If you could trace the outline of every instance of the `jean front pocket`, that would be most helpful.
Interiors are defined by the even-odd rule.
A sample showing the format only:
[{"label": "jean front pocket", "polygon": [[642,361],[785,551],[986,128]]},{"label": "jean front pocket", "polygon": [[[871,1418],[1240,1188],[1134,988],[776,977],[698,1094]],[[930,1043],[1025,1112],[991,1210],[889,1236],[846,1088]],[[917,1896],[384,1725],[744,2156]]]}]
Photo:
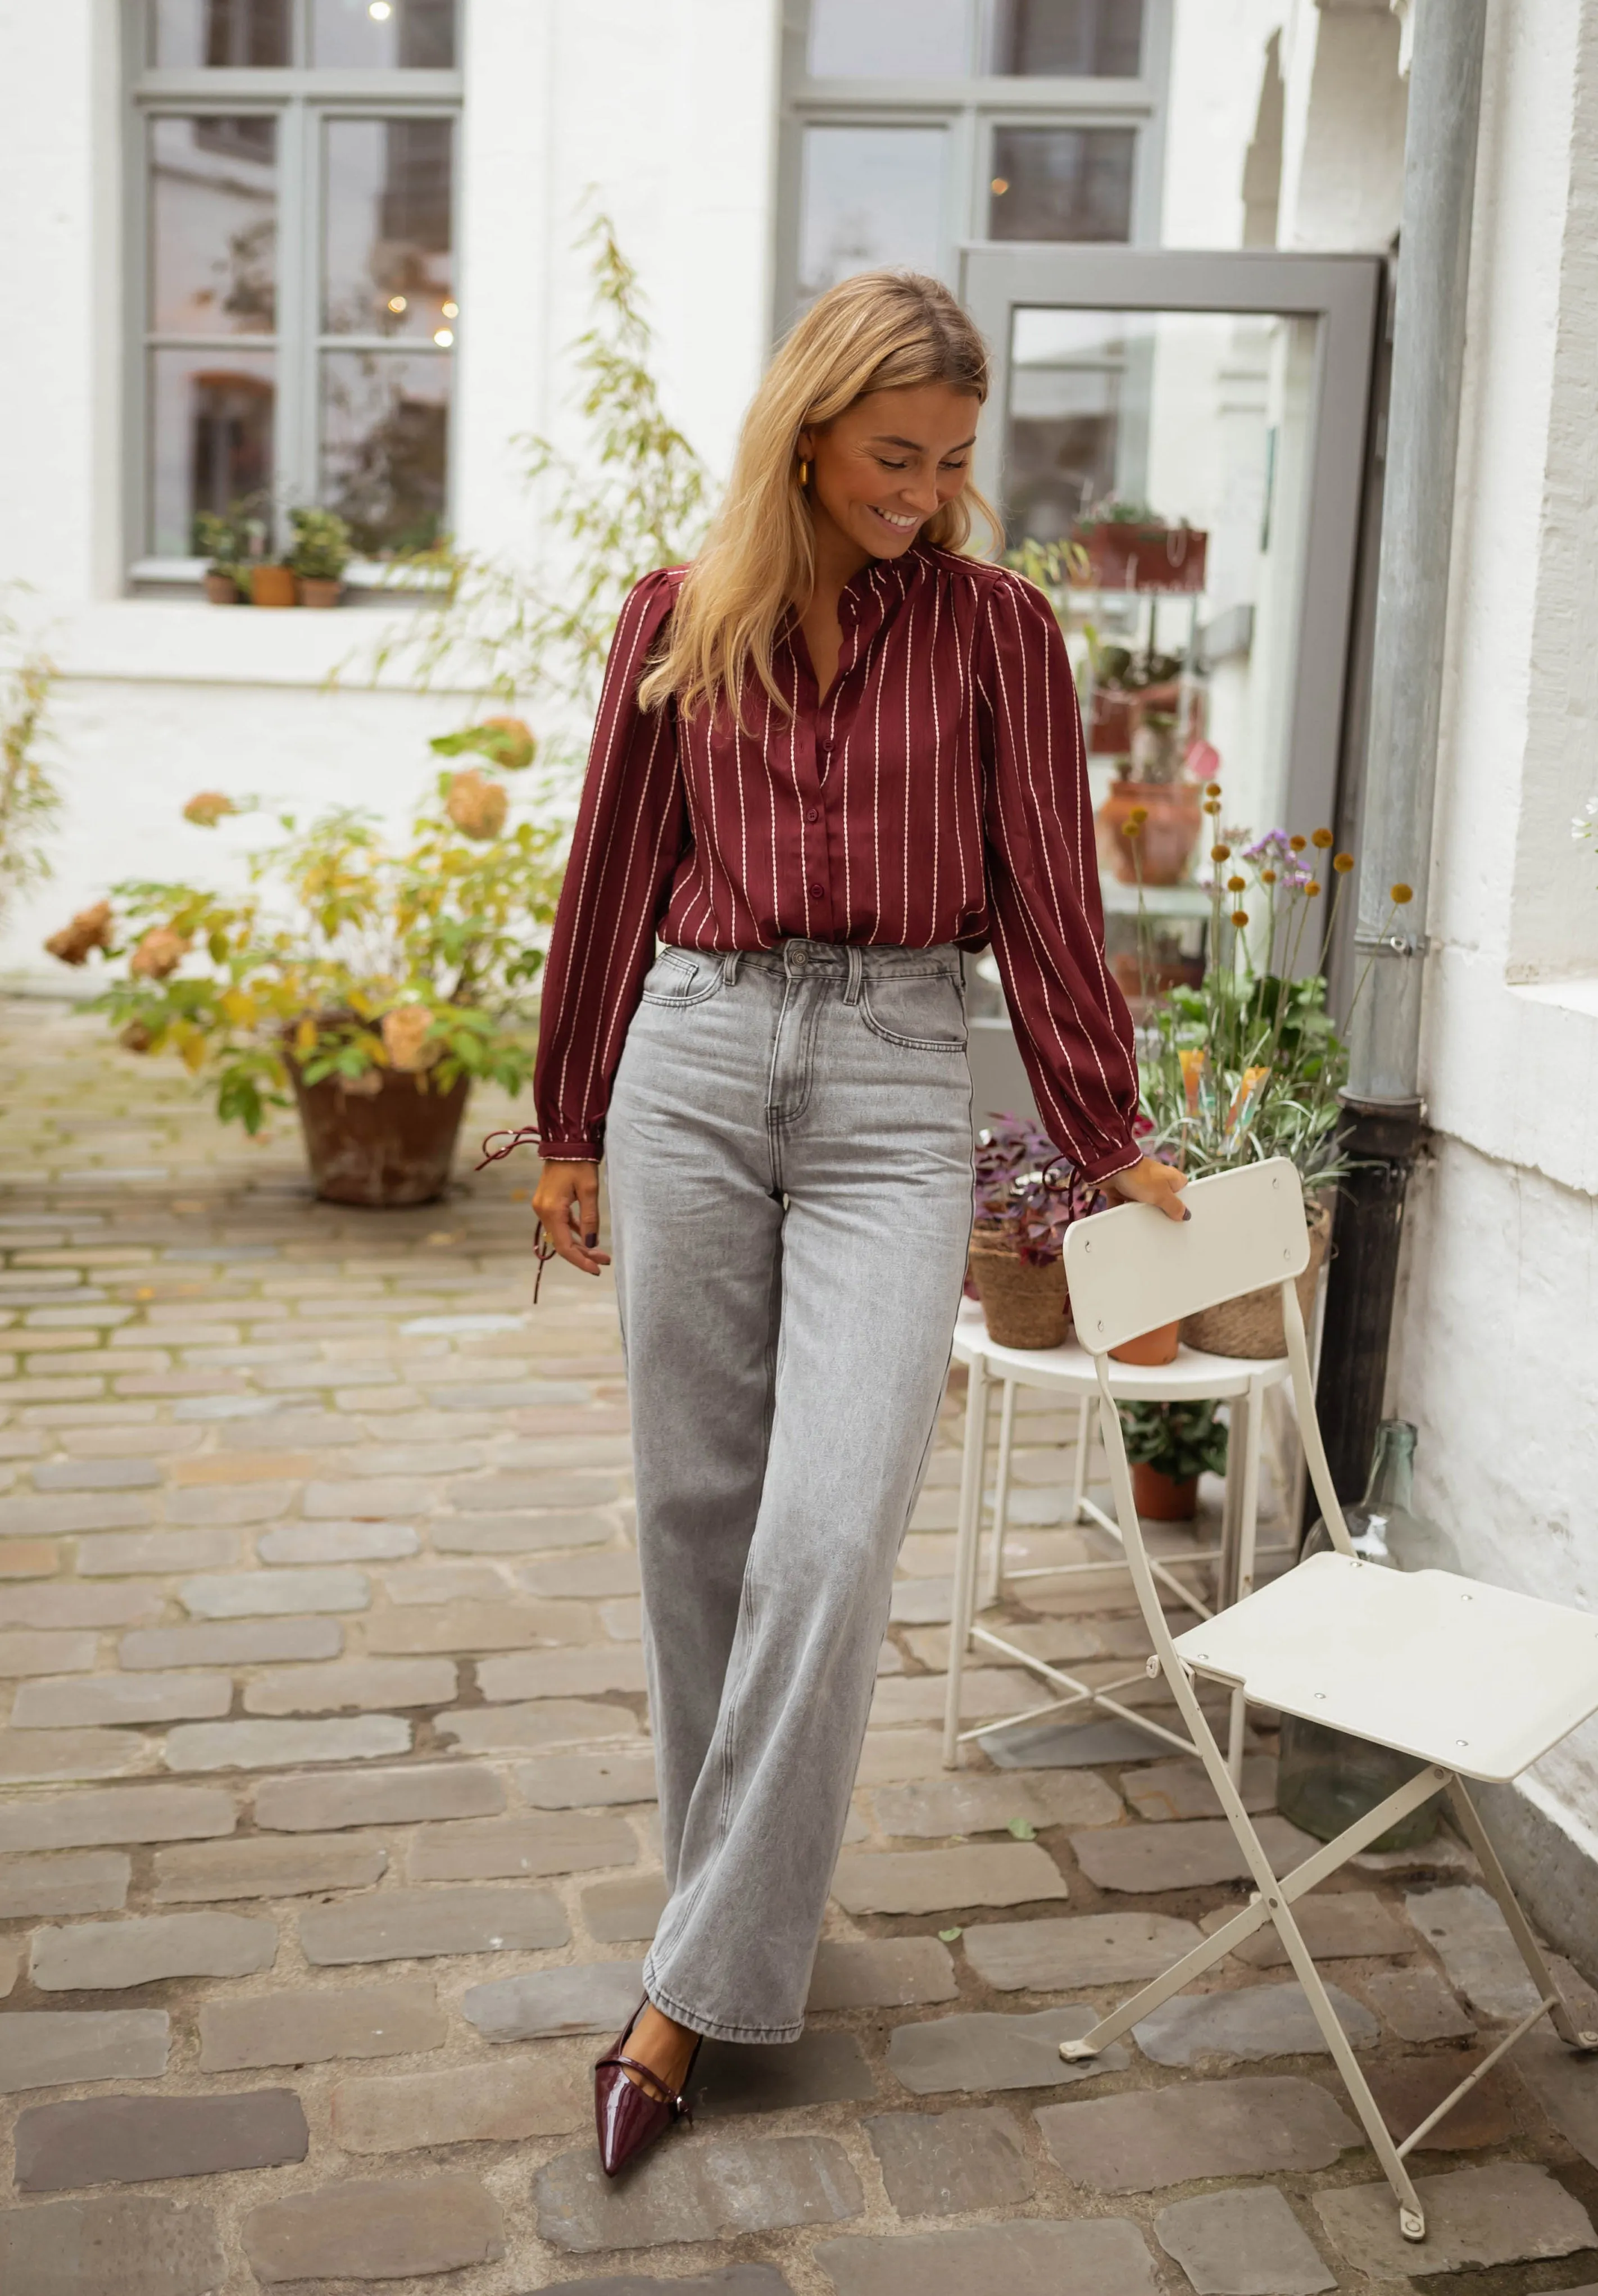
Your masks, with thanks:
[{"label": "jean front pocket", "polygon": [[860,1004],[866,1024],[884,1041],[904,1048],[933,1052],[960,1053],[965,1049],[967,1038],[963,998],[956,978],[947,967],[939,966],[915,972],[887,972],[865,980]]},{"label": "jean front pocket", "polygon": [[700,1004],[717,994],[724,981],[723,960],[720,955],[668,947],[662,949],[645,978],[641,993],[644,1003],[678,1008]]}]

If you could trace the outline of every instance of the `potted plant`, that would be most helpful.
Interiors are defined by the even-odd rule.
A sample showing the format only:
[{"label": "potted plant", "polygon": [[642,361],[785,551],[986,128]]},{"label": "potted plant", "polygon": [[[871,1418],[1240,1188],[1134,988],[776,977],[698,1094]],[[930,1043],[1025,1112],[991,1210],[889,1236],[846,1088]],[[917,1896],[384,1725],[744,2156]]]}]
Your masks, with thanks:
[{"label": "potted plant", "polygon": [[[406,839],[390,846],[367,817],[338,808],[306,826],[281,816],[282,840],[249,856],[247,891],[225,895],[186,882],[124,882],[59,955],[82,964],[96,947],[120,969],[99,1004],[130,1051],[173,1054],[216,1083],[217,1114],[257,1133],[270,1108],[297,1104],[317,1195],[341,1203],[390,1205],[427,1201],[443,1192],[470,1084],[480,1078],[518,1093],[532,1070],[527,997],[544,961],[537,937],[553,919],[559,874],[554,829],[509,819],[508,754],[530,761],[533,739],[520,721],[503,721],[436,742],[447,755],[475,749],[483,766],[440,772]],[[204,791],[183,809],[203,830],[258,809],[254,802]]]},{"label": "potted plant", "polygon": [[[1342,892],[1354,865],[1324,828],[1307,837],[1274,829],[1255,841],[1219,830],[1220,787],[1210,783],[1202,807],[1212,825],[1209,961],[1199,987],[1175,987],[1150,1004],[1140,1054],[1143,1106],[1162,1149],[1194,1177],[1279,1155],[1292,1160],[1305,1187],[1310,1257],[1297,1288],[1307,1323],[1332,1227],[1331,1193],[1350,1166],[1340,1144],[1339,1089],[1346,1076],[1346,1055],[1326,1006],[1326,960]],[[1285,1351],[1280,1294],[1274,1285],[1184,1320],[1182,1340],[1209,1353],[1260,1358]],[[1392,886],[1387,929],[1412,890]],[[1149,947],[1148,920],[1140,902],[1140,950]],[[1363,993],[1369,963],[1353,1000]]]},{"label": "potted plant", "polygon": [[250,562],[258,547],[262,529],[244,504],[234,504],[225,515],[207,512],[199,512],[194,521],[195,549],[208,560],[203,580],[205,599],[214,604],[237,604],[248,601]]},{"label": "potted plant", "polygon": [[261,559],[248,570],[250,602],[256,607],[275,609],[292,608],[298,603],[295,575],[290,564],[283,561]]},{"label": "potted plant", "polygon": [[314,506],[292,508],[288,514],[295,537],[289,562],[297,582],[299,603],[309,609],[331,609],[338,606],[343,595],[343,574],[354,552],[348,523],[336,512]]},{"label": "potted plant", "polygon": [[1196,1513],[1198,1480],[1201,1472],[1224,1473],[1226,1463],[1228,1434],[1214,1400],[1122,1404],[1119,1412],[1127,1457],[1131,1464],[1135,1502],[1140,1516],[1158,1521],[1187,1521]]},{"label": "potted plant", "polygon": [[1162,887],[1177,884],[1185,879],[1203,827],[1202,786],[1182,772],[1174,738],[1175,718],[1161,714],[1150,731],[1172,737],[1158,739],[1142,750],[1142,772],[1131,765],[1121,767],[1094,814],[1095,839],[1101,867],[1122,882]]},{"label": "potted plant", "polygon": [[975,1151],[974,1222],[969,1264],[989,1332],[1000,1345],[1037,1349],[1062,1344],[1069,1335],[1067,1293],[1062,1256],[1066,1232],[1074,1221],[1103,1206],[1107,1201],[1096,1186],[1078,1180],[1035,1121],[999,1114],[979,1136]]},{"label": "potted plant", "polygon": [[1111,498],[1090,509],[1073,525],[1069,541],[1085,563],[1085,573],[1073,577],[1073,586],[1113,592],[1191,594],[1202,592],[1205,586],[1208,533],[1182,522],[1173,526],[1144,504]]}]

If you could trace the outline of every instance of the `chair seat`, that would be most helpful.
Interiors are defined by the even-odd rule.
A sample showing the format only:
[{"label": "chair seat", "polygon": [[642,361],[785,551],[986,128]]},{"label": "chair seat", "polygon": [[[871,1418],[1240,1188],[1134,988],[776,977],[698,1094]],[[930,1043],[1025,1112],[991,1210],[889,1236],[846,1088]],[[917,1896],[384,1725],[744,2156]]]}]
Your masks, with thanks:
[{"label": "chair seat", "polygon": [[[1109,1361],[1110,1390],[1118,1398],[1166,1401],[1226,1398],[1246,1394],[1252,1384],[1274,1385],[1290,1376],[1288,1357],[1259,1359],[1217,1356],[1182,1346],[1170,1364],[1151,1367]],[[1059,1346],[1034,1350],[1005,1347],[991,1340],[978,1308],[971,1316],[959,1315],[954,1337],[954,1360],[967,1365],[980,1353],[994,1378],[1080,1396],[1098,1393],[1094,1357],[1073,1340]]]},{"label": "chair seat", "polygon": [[1482,1781],[1509,1782],[1598,1709],[1598,1617],[1439,1570],[1403,1572],[1327,1552],[1309,1558],[1278,1579],[1176,1638],[1176,1652],[1197,1673],[1242,1685],[1250,1700],[1399,1751]]}]

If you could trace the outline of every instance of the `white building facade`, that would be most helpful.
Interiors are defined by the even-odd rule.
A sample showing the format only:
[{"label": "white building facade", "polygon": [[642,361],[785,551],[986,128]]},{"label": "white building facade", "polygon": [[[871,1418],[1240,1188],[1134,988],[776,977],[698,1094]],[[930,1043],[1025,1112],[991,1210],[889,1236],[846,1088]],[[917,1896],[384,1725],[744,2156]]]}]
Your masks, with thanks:
[{"label": "white building facade", "polygon": [[[0,306],[13,315],[0,366],[0,586],[60,666],[52,720],[68,806],[52,883],[4,918],[0,970],[15,986],[63,988],[38,952],[43,935],[117,880],[200,867],[177,812],[202,787],[404,815],[426,778],[426,738],[461,722],[471,699],[370,674],[373,651],[416,609],[368,587],[343,613],[225,610],[201,602],[192,519],[256,485],[286,503],[333,498],[353,512],[370,558],[447,528],[470,549],[536,562],[541,545],[518,439],[539,431],[581,451],[570,348],[590,319],[585,217],[607,213],[646,294],[666,408],[718,475],[771,343],[806,293],[865,262],[911,262],[955,278],[962,245],[1081,242],[1382,257],[1395,242],[1402,194],[1407,6],[1379,0],[0,0]],[[1432,899],[1424,1077],[1432,1146],[1413,1190],[1389,1407],[1420,1423],[1421,1496],[1482,1576],[1598,1609],[1598,853],[1569,828],[1598,783],[1594,360],[1598,323],[1598,0],[1491,0],[1488,25]],[[1554,1934],[1598,1951],[1579,1877],[1598,1841],[1598,1733],[1552,1759],[1505,1818]]]}]

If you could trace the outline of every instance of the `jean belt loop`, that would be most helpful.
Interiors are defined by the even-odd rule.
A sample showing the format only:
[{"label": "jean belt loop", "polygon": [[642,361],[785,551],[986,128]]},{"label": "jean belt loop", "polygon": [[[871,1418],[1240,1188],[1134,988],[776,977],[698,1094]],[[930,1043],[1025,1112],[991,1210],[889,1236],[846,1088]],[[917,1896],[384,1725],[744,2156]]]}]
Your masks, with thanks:
[{"label": "jean belt loop", "polygon": [[724,953],[722,960],[722,980],[724,987],[731,988],[736,983],[742,953],[735,950]]},{"label": "jean belt loop", "polygon": [[848,978],[844,1000],[848,1006],[857,1004],[860,999],[864,971],[862,950],[857,945],[849,944],[847,950],[848,964]]}]

